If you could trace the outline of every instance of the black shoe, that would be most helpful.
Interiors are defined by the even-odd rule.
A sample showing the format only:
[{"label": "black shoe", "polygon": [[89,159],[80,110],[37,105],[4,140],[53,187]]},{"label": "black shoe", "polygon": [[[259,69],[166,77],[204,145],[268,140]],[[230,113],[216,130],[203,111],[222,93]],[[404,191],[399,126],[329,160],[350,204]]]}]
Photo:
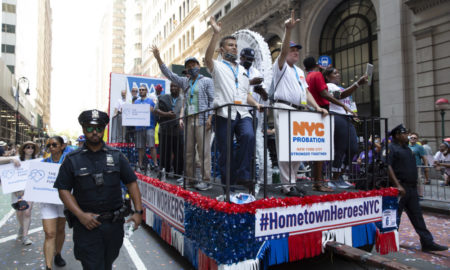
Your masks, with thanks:
[{"label": "black shoe", "polygon": [[66,265],[66,261],[62,258],[61,254],[56,254],[54,258],[54,262],[56,266],[61,267],[65,266]]},{"label": "black shoe", "polygon": [[46,270],[50,270],[52,269],[46,266]]},{"label": "black shoe", "polygon": [[434,242],[430,243],[432,244],[424,245],[422,247],[422,251],[426,252],[431,251],[444,251],[448,249],[448,247],[446,246],[440,245]]},{"label": "black shoe", "polygon": [[[290,187],[289,190],[284,190],[284,188],[282,188],[282,193],[287,196],[294,197],[303,197],[305,193],[303,190],[299,189],[296,187]],[[301,190],[301,192],[298,191]]]},{"label": "black shoe", "polygon": [[236,182],[237,185],[241,185],[248,189],[250,194],[253,194],[254,192],[254,184],[252,180],[246,180],[238,179]]}]

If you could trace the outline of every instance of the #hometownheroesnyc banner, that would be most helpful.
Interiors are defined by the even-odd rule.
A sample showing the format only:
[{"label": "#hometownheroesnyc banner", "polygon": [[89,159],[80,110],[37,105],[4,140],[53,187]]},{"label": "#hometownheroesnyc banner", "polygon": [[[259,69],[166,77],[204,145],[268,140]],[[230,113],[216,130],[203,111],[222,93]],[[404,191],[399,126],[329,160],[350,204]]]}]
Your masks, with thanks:
[{"label": "#hometownheroesnyc banner", "polygon": [[52,187],[55,181],[59,172],[60,164],[49,163],[45,162],[31,162],[29,169],[29,174],[27,182],[25,189],[24,198],[27,201],[48,203],[57,204],[63,204],[59,197],[58,190]]},{"label": "#hometownheroesnyc banner", "polygon": [[291,161],[323,161],[332,159],[332,147],[334,144],[334,121],[333,116],[328,115],[323,118],[322,114],[309,112],[284,111],[280,111],[279,116],[279,136],[277,139],[279,143],[279,161],[289,161],[289,155]]},{"label": "#hometownheroesnyc banner", "polygon": [[313,232],[318,231],[336,229],[374,222],[381,221],[383,213],[382,208],[382,196],[376,196],[370,197],[351,199],[344,201],[334,201],[321,203],[317,203],[310,205],[301,205],[263,209],[257,209],[255,217],[255,237],[259,240],[265,240],[271,237],[286,234],[293,235]]}]

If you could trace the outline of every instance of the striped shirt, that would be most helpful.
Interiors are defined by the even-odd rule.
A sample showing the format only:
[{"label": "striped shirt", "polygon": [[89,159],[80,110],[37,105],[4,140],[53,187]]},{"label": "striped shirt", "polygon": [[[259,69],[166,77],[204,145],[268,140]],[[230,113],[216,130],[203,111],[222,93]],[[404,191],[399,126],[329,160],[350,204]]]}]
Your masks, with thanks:
[{"label": "striped shirt", "polygon": [[[196,90],[198,89],[198,108],[199,112],[214,108],[213,107],[214,95],[214,85],[212,79],[199,74]],[[179,76],[171,71],[165,64],[161,64],[160,68],[163,74],[172,82],[180,86],[183,91],[184,99],[185,111],[185,115],[188,115],[188,105],[190,89],[189,80],[187,77],[183,77]],[[199,118],[200,122],[200,125],[204,125],[206,120],[209,115],[213,114],[213,111],[209,111],[204,114],[200,114]]]}]

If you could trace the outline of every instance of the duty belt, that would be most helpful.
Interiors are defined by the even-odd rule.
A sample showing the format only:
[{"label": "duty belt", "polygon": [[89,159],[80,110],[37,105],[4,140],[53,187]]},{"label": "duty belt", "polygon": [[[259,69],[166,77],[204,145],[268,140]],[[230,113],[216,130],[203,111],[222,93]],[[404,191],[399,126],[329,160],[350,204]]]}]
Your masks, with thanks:
[{"label": "duty belt", "polygon": [[306,111],[308,109],[305,106],[299,105],[294,104],[290,102],[278,99],[274,101],[276,102],[274,103],[281,103],[292,107],[298,110],[302,111]]}]

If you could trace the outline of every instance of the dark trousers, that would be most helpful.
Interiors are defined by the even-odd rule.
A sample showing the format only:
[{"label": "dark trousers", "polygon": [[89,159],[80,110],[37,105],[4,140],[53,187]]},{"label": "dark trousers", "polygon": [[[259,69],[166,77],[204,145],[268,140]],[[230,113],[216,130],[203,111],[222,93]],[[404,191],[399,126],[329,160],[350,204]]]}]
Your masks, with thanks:
[{"label": "dark trousers", "polygon": [[352,159],[357,152],[357,148],[358,148],[356,131],[351,121],[348,117],[341,115],[335,115],[334,118],[335,125],[334,130],[334,155],[333,168],[339,169],[342,168],[342,165],[349,165],[348,159]]},{"label": "dark trousers", "polygon": [[124,232],[123,227],[123,222],[117,222],[113,223],[109,222],[105,222],[101,225],[93,230],[89,230],[77,220],[75,220],[73,230],[74,252],[75,258],[81,262],[84,270],[110,270],[115,259],[118,257],[120,249],[123,243]]},{"label": "dark trousers", "polygon": [[402,185],[407,193],[400,199],[399,204],[397,219],[397,224],[400,228],[400,224],[401,216],[404,209],[407,214],[409,219],[420,238],[422,246],[426,245],[430,245],[433,241],[433,237],[427,228],[425,223],[419,202],[419,199],[417,191],[417,187]]},{"label": "dark trousers", "polygon": [[[221,180],[222,184],[226,184],[226,178],[228,173],[230,173],[230,185],[234,185],[237,179],[251,181],[251,167],[255,144],[255,139],[252,118],[248,117],[241,119],[239,112],[234,120],[231,120],[231,126],[227,126],[227,119],[219,116],[216,117],[216,130],[215,130],[217,146],[220,153],[219,163],[221,175]],[[231,157],[230,172],[226,171],[227,151],[227,147],[231,147]],[[233,151],[233,137],[235,134],[239,147],[237,151]],[[231,140],[227,143],[227,131],[231,129]]]},{"label": "dark trousers", "polygon": [[184,158],[183,157],[184,144],[183,141],[183,135],[179,133],[173,134],[159,133],[159,143],[160,143],[159,147],[161,158],[160,163],[163,169],[164,167],[166,172],[170,172],[172,161],[172,153],[173,155],[173,165],[175,174],[182,175],[183,171]]}]

